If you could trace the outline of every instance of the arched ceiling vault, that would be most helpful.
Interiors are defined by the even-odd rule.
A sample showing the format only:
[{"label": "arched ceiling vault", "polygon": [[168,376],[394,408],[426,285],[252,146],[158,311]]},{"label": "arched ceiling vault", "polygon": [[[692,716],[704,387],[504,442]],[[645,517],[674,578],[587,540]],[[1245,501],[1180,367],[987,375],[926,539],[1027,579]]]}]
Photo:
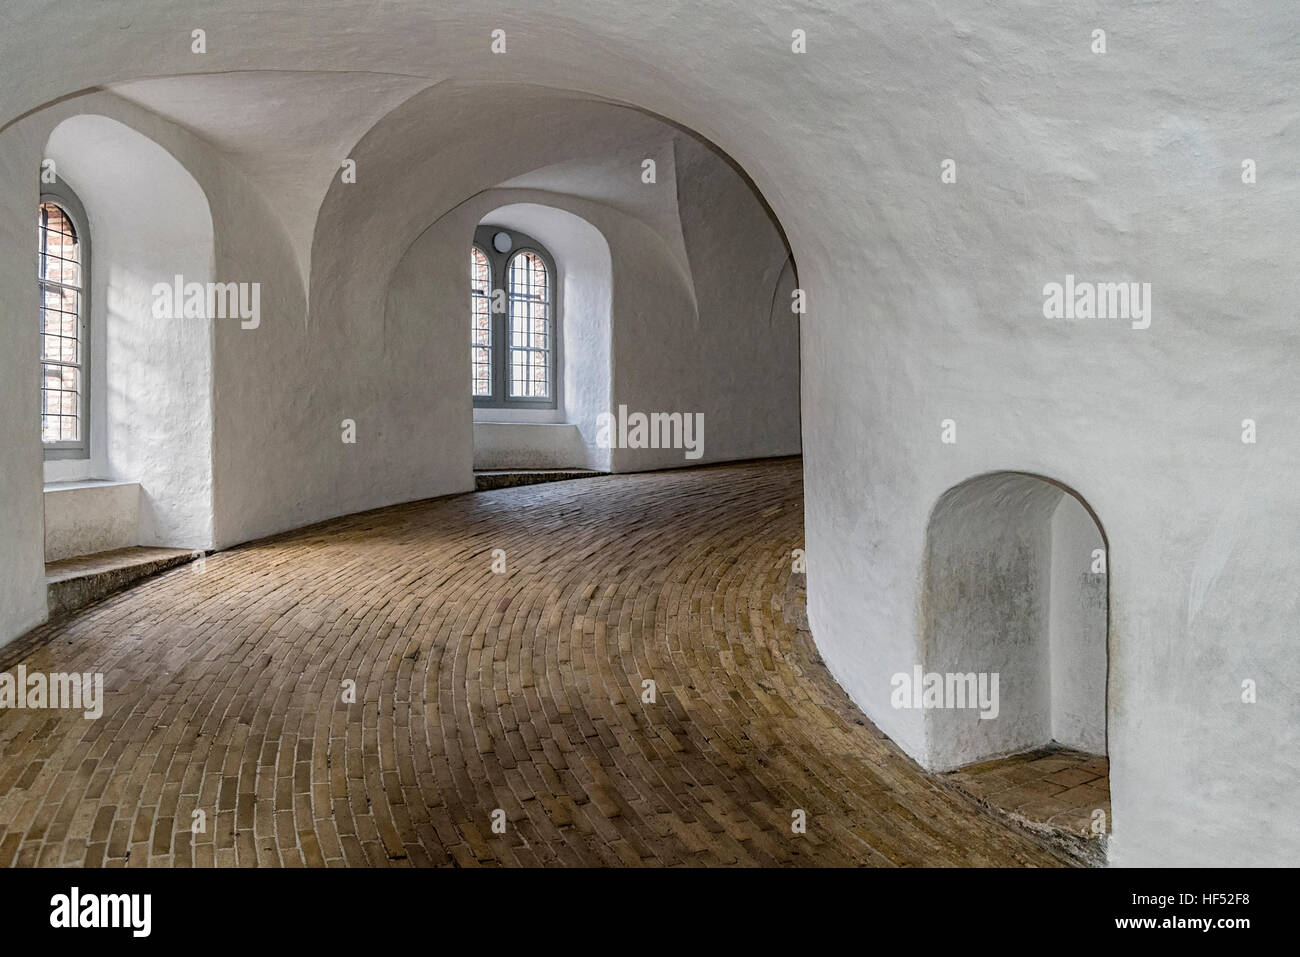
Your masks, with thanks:
[{"label": "arched ceiling vault", "polygon": [[224,74],[197,74],[139,80],[111,85],[110,92],[185,128],[213,144],[268,196],[289,234],[305,285],[310,271],[310,242],[320,201],[353,146],[381,117],[410,96],[429,86],[429,81],[386,74],[261,71]]},{"label": "arched ceiling vault", "polygon": [[[444,84],[415,94],[376,123],[351,151],[357,165],[357,183],[348,184],[335,177],[319,208],[312,248],[312,301],[338,303],[347,311],[365,311],[379,300],[387,274],[416,236],[469,197],[499,187],[559,193],[608,205],[611,195],[624,194],[618,210],[641,221],[659,236],[685,276],[690,274],[677,208],[674,142],[683,132],[641,111],[534,88]],[[641,182],[643,157],[657,160],[656,183]],[[374,274],[376,283],[357,278]]]},{"label": "arched ceiling vault", "polygon": [[[693,133],[645,111],[570,92],[509,84],[462,84],[387,73],[276,70],[155,77],[112,84],[107,92],[183,128],[211,144],[265,196],[287,232],[305,288],[310,288],[314,243],[321,237],[327,242],[346,226],[335,207],[347,215],[373,217],[376,204],[394,209],[382,241],[406,246],[427,226],[468,197],[490,188],[534,189],[599,202],[642,221],[661,237],[690,286],[690,269],[677,212],[675,142]],[[358,167],[355,185],[340,180],[341,164],[350,160]],[[643,182],[643,161],[656,162],[655,182]],[[744,171],[709,143],[742,176]]]},{"label": "arched ceiling vault", "polygon": [[[802,195],[798,128],[809,122],[818,129],[814,74],[802,103],[787,102],[791,78],[771,69],[770,57],[789,57],[790,14],[783,9],[755,10],[740,4],[666,4],[651,10],[572,0],[529,6],[500,2],[399,0],[363,5],[335,0],[314,3],[307,21],[299,0],[231,0],[217,9],[198,0],[176,0],[163,6],[148,0],[117,0],[112,4],[51,5],[34,0],[15,0],[7,5],[0,54],[16,81],[0,91],[0,126],[67,95],[93,88],[110,88],[127,98],[173,111],[181,124],[210,132],[236,154],[249,146],[221,135],[221,106],[210,116],[179,113],[196,92],[219,94],[218,103],[246,105],[256,128],[280,106],[293,115],[291,127],[320,146],[320,158],[305,162],[301,179],[312,182],[335,163],[340,146],[356,133],[347,123],[360,117],[356,97],[368,89],[376,96],[364,119],[373,123],[404,96],[445,81],[541,87],[626,104],[669,118],[717,143],[751,175],[784,222],[788,196]],[[44,42],[53,36],[78,54],[48,70]],[[165,80],[201,75],[210,86],[163,88]],[[828,81],[836,68],[825,59],[800,65]],[[495,56],[490,49],[493,30],[505,30],[508,52]],[[205,53],[192,52],[193,31],[204,30]],[[275,167],[274,147],[252,163]],[[299,220],[288,225],[300,237],[306,228]],[[325,142],[331,127],[340,127],[336,141]]]}]

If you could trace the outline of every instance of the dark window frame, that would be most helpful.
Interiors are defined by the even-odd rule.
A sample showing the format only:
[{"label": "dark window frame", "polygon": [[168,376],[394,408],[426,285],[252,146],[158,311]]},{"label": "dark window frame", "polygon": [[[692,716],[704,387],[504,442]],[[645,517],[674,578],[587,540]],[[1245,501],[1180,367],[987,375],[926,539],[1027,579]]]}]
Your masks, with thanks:
[{"label": "dark window frame", "polygon": [[[492,396],[473,395],[473,404],[476,409],[514,409],[557,410],[559,387],[557,369],[560,350],[558,310],[558,272],[554,258],[546,247],[532,237],[517,230],[491,226],[481,226],[476,229],[473,245],[487,257],[490,271],[490,300],[500,288],[505,294],[505,310],[499,313],[491,312],[492,324]],[[546,398],[510,397],[510,351],[509,321],[510,317],[509,264],[520,252],[532,252],[540,257],[547,271],[548,291],[548,379],[551,395]],[[501,232],[509,234],[513,246],[505,253],[497,252],[492,237]],[[473,318],[471,291],[471,324]],[[471,395],[474,387],[471,373]]]},{"label": "dark window frame", "polygon": [[[42,183],[38,205],[51,204],[57,206],[70,221],[76,233],[80,272],[78,324],[78,349],[80,380],[78,403],[78,440],[42,441],[44,461],[69,460],[85,460],[91,458],[91,395],[92,373],[91,338],[91,239],[87,214],[78,196],[64,180],[57,178],[54,183]],[[49,283],[44,277],[43,264],[38,262],[39,317],[43,317],[46,287]],[[44,382],[45,366],[49,364],[42,355],[38,356],[40,368],[40,383]],[[38,401],[44,390],[38,387]]]}]

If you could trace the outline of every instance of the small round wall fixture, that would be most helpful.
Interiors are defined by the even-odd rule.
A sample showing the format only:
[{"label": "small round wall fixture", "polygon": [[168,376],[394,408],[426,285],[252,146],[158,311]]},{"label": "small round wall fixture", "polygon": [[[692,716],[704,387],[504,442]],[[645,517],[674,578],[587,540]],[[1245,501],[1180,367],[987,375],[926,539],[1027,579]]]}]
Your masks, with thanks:
[{"label": "small round wall fixture", "polygon": [[506,232],[500,231],[495,233],[492,240],[493,246],[497,252],[504,254],[510,251],[513,245],[512,237]]}]

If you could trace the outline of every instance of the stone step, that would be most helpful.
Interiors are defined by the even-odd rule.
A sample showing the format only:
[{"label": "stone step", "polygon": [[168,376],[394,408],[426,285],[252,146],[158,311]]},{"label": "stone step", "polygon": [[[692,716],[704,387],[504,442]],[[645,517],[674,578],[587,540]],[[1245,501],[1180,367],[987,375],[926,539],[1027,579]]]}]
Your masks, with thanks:
[{"label": "stone step", "polygon": [[1104,866],[1111,810],[1109,788],[1109,764],[1107,756],[1090,754],[1054,743],[1039,748],[967,766],[941,775],[958,792],[1011,824],[1035,834],[1074,863],[1086,866]]},{"label": "stone step", "polygon": [[480,491],[591,477],[608,474],[600,471],[572,468],[574,469],[519,469],[483,470],[475,472],[476,491]]},{"label": "stone step", "polygon": [[61,617],[104,598],[141,580],[167,569],[192,561],[200,553],[183,549],[134,546],[70,558],[46,564],[47,602],[51,619]]}]

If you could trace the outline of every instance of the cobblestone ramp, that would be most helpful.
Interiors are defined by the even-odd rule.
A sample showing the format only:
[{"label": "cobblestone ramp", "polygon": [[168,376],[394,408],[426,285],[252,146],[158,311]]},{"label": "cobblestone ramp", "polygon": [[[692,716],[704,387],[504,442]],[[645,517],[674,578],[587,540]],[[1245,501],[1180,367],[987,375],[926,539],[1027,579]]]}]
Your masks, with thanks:
[{"label": "cobblestone ramp", "polygon": [[[803,544],[801,465],[789,460],[508,488],[358,514],[208,557],[204,572],[175,569],[35,632],[0,653],[0,670],[105,672],[106,700],[99,721],[68,711],[0,710],[0,863],[26,865],[232,866],[605,865],[1051,865],[1061,862],[1032,836],[1012,830],[920,769],[855,710],[821,664],[797,608],[802,576],[791,576],[791,551]],[[791,833],[794,810],[806,811],[807,833]],[[493,572],[493,549],[505,551],[505,572]],[[645,680],[655,681],[655,702],[643,701]]]}]

